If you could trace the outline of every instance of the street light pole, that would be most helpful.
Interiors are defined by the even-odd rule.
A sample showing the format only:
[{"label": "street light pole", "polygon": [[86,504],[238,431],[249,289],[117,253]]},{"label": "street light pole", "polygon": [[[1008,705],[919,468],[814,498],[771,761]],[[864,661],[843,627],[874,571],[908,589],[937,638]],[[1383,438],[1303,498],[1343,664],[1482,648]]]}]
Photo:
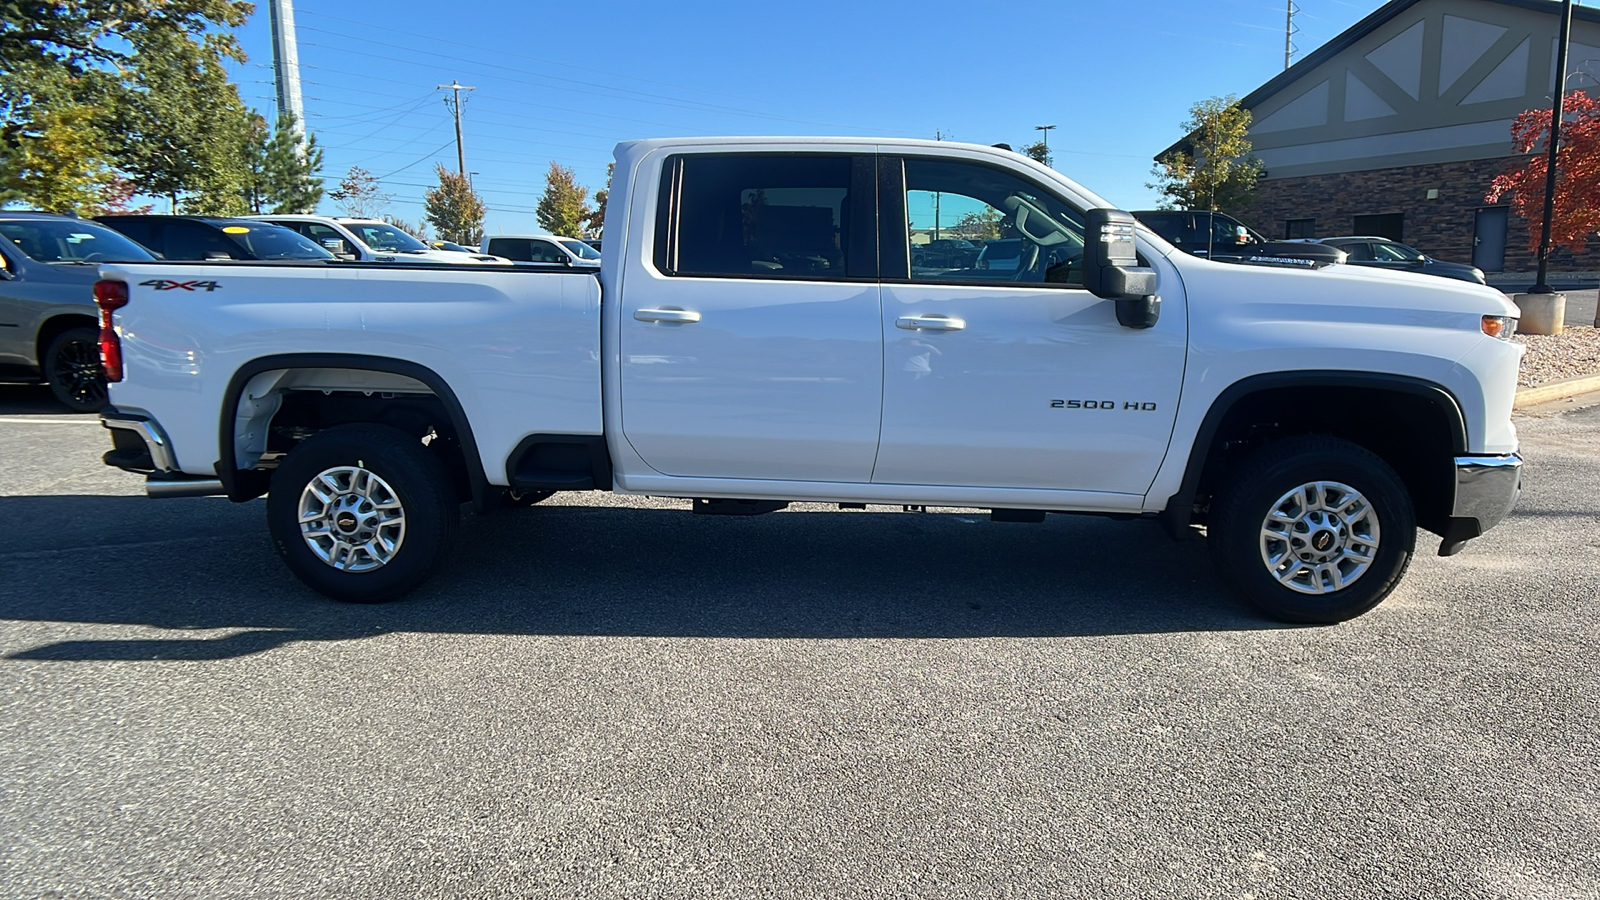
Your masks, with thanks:
[{"label": "street light pole", "polygon": [[1048,151],[1048,131],[1056,128],[1056,125],[1053,124],[1049,125],[1042,125],[1034,126],[1035,130],[1042,131],[1042,137],[1041,141],[1046,152]]},{"label": "street light pole", "polygon": [[1557,48],[1556,83],[1552,105],[1547,163],[1547,174],[1536,282],[1528,293],[1545,294],[1554,293],[1554,289],[1547,284],[1547,275],[1557,175],[1558,149],[1561,129],[1567,71],[1570,28],[1573,0],[1563,0],[1562,16]]}]

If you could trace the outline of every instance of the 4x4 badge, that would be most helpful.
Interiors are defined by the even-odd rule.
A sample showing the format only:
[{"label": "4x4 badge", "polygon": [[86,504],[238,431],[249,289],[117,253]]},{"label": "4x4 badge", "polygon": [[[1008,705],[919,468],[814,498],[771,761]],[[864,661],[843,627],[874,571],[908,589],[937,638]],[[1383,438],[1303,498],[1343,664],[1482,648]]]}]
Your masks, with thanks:
[{"label": "4x4 badge", "polygon": [[166,279],[153,279],[141,282],[140,286],[151,287],[158,291],[164,291],[178,289],[189,291],[203,290],[209,293],[221,287],[216,281],[178,281]]}]

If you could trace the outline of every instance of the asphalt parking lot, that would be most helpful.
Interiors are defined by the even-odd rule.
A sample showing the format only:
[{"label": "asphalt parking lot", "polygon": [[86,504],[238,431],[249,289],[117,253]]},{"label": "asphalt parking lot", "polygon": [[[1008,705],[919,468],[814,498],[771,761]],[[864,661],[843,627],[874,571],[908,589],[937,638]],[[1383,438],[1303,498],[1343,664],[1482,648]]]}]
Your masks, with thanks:
[{"label": "asphalt parking lot", "polygon": [[295,583],[271,553],[259,501],[145,500],[137,480],[98,463],[108,443],[94,418],[57,414],[37,389],[0,387],[0,896],[9,898],[592,897],[1600,897],[1600,407],[1521,416],[1528,486],[1514,518],[1449,561],[1431,556],[1438,540],[1424,534],[1407,583],[1379,609],[1342,627],[1293,629],[1256,619],[1221,586],[1200,543],[1172,544],[1154,525],[1053,516],[1045,525],[997,524],[974,512],[833,511],[813,505],[749,520],[690,516],[685,502],[565,495],[519,514],[467,520],[459,557],[412,599],[379,607],[333,605]]}]

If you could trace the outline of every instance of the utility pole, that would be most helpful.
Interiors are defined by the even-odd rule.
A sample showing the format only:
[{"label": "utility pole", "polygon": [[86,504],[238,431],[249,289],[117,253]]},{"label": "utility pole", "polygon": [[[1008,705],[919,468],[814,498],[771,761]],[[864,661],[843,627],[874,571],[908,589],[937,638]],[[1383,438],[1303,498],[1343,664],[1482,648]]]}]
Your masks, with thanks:
[{"label": "utility pole", "polygon": [[293,15],[292,0],[270,0],[270,22],[272,39],[277,109],[280,115],[291,115],[294,120],[294,132],[303,138],[305,131],[305,120],[298,64],[297,47]]},{"label": "utility pole", "polygon": [[458,174],[465,177],[464,153],[462,136],[460,91],[474,91],[476,87],[464,86],[460,85],[456,79],[450,85],[440,85],[435,88],[441,90],[448,89],[453,91],[453,98],[446,98],[445,103],[450,106],[454,114],[457,147],[458,153]]},{"label": "utility pole", "polygon": [[1038,130],[1042,132],[1042,143],[1046,152],[1048,149],[1048,131],[1056,128],[1057,126],[1053,124],[1049,125],[1042,125],[1034,126],[1035,130]]},{"label": "utility pole", "polygon": [[1286,0],[1286,20],[1284,65],[1285,71],[1291,66],[1293,51],[1292,37],[1297,31],[1294,22],[1294,15],[1298,11],[1293,0]]}]

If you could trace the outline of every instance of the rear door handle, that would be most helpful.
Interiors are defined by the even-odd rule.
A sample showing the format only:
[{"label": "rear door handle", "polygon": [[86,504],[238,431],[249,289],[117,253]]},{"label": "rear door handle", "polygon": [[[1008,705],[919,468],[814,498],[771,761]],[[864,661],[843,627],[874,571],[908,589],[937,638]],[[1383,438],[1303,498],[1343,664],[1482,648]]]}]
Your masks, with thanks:
[{"label": "rear door handle", "polygon": [[647,308],[634,311],[633,317],[637,320],[647,322],[694,323],[700,321],[702,315],[697,311],[674,308]]},{"label": "rear door handle", "polygon": [[896,327],[909,330],[952,331],[964,329],[966,325],[965,319],[934,314],[898,317],[896,321]]}]

